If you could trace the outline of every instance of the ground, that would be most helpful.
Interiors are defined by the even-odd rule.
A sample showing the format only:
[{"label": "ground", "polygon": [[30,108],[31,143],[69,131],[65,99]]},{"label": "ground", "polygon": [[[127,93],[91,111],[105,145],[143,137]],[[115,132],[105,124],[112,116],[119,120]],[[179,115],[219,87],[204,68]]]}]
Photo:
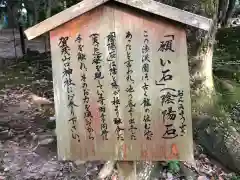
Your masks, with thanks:
[{"label": "ground", "polygon": [[0,166],[0,180],[7,179],[14,180],[60,179],[87,179],[88,175],[92,179],[96,179],[97,172],[101,166],[102,163],[97,162],[84,164],[80,161],[74,162],[57,162],[56,141],[54,129],[54,124],[51,120],[54,113],[51,112],[53,109],[52,105],[46,108],[45,107],[39,108],[42,102],[34,101],[35,100],[32,96],[33,92],[42,96],[47,95],[52,97],[52,81],[43,76],[47,70],[41,69],[38,77],[32,75],[39,73],[31,71],[35,68],[22,63],[19,67],[13,67],[8,69],[1,73],[1,88],[0,120],[0,157],[1,161]]},{"label": "ground", "polygon": [[[26,64],[22,63],[21,67],[15,67],[10,68],[1,75],[5,80],[5,84],[1,92],[0,126],[0,138],[1,142],[0,147],[0,156],[2,161],[0,168],[1,175],[0,180],[4,179],[15,180],[60,179],[64,179],[68,180],[73,179],[87,179],[88,176],[91,179],[96,179],[96,176],[102,166],[103,162],[97,162],[81,164],[81,161],[73,162],[61,162],[57,161],[56,141],[53,124],[51,128],[51,118],[54,114],[51,106],[46,108],[44,107],[40,108],[44,103],[31,98],[33,93],[41,97],[45,96],[52,101],[52,84],[51,80],[45,78],[37,79],[47,73],[46,70],[40,68],[39,72],[39,76],[36,76],[37,73],[32,74],[33,67]],[[218,167],[212,167],[209,169],[209,164],[203,164],[204,161],[209,161],[206,155],[198,154],[200,159],[196,161],[199,167],[195,167],[201,174],[211,174],[212,168],[220,170]],[[16,73],[11,74],[10,72],[17,69],[20,74],[24,74],[25,78],[23,79],[18,79],[20,75],[16,76]],[[21,84],[17,84],[21,81]]]},{"label": "ground", "polygon": [[[57,161],[57,147],[55,133],[54,113],[53,100],[52,77],[50,55],[46,54],[31,55],[23,58],[17,62],[2,69],[0,73],[0,161],[0,180],[81,180],[90,179],[95,180],[104,163],[99,161],[93,162],[85,162],[80,161],[70,162]],[[195,162],[186,162],[180,163],[176,162],[170,163],[160,162],[152,173],[150,179],[166,179],[170,180],[177,179],[196,179],[200,180],[211,179],[221,180],[224,179],[239,180],[240,178],[228,169],[223,167],[220,163],[213,159],[211,155],[205,153],[204,148],[196,144],[194,148],[195,152]],[[180,165],[181,169],[174,172],[176,169],[175,164]],[[228,90],[233,87],[228,84]],[[216,73],[221,73],[219,69]],[[114,180],[115,174],[112,177]]]}]

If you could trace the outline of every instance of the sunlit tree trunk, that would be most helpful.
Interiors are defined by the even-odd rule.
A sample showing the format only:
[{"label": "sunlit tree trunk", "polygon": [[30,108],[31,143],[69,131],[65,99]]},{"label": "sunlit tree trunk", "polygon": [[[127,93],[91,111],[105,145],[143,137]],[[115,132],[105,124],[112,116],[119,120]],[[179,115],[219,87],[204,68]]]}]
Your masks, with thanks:
[{"label": "sunlit tree trunk", "polygon": [[46,6],[47,4],[46,11],[46,18],[47,18],[51,17],[52,5],[52,0],[47,0]]},{"label": "sunlit tree trunk", "polygon": [[191,87],[192,103],[194,109],[201,111],[208,108],[212,105],[214,99],[213,96],[215,92],[214,87],[213,77],[212,70],[212,65],[213,51],[215,40],[215,36],[217,31],[219,19],[218,21],[219,0],[175,0],[174,5],[179,8],[201,15],[208,18],[212,19],[213,21],[212,29],[208,32],[203,31],[199,29],[193,28],[187,28],[188,53],[189,61],[189,67],[191,79]]}]

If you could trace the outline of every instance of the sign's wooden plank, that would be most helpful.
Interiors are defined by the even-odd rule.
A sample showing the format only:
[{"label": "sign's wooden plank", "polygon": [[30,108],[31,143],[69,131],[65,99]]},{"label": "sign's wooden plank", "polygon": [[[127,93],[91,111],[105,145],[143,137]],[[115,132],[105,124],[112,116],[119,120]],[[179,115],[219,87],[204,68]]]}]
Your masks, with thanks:
[{"label": "sign's wooden plank", "polygon": [[[182,82],[181,78],[177,80],[175,78],[181,77],[183,79],[188,79],[188,71],[186,39],[184,30],[173,26],[169,23],[140,15],[134,13],[129,9],[115,8],[115,21],[116,31],[119,36],[117,37],[125,37],[126,32],[131,32],[132,39],[131,40],[131,57],[133,61],[132,63],[133,79],[136,85],[132,84],[134,90],[133,97],[136,104],[136,112],[142,112],[134,115],[135,119],[137,119],[137,127],[140,127],[140,134],[136,134],[138,138],[137,143],[129,142],[130,138],[126,138],[127,150],[130,150],[131,145],[134,147],[135,151],[130,151],[128,159],[136,156],[136,159],[158,159],[158,157],[169,159],[171,154],[169,154],[172,147],[176,147],[179,143],[187,147],[188,150],[189,154],[180,154],[180,157],[188,158],[187,157],[190,153],[192,145],[188,146],[191,141],[191,130],[189,132],[188,141],[183,141],[187,144],[182,143],[182,140],[159,140],[163,135],[166,130],[164,124],[161,122],[163,118],[159,112],[164,111],[166,107],[162,107],[159,99],[161,95],[159,86],[155,85],[156,78],[161,76],[160,72],[165,70],[161,66],[161,58],[163,61],[165,56],[167,62],[169,60],[173,63],[169,70],[174,69],[173,76],[174,78],[171,84],[166,84],[167,87],[180,88],[186,88],[186,102],[190,103],[189,101],[190,97],[188,89],[189,87],[189,81]],[[158,52],[158,50],[162,40],[169,40],[168,37],[163,36],[174,35],[176,50],[170,53]],[[125,38],[118,38],[118,51],[121,56],[118,62],[126,62],[127,55],[126,46],[127,43]],[[144,120],[149,115],[143,112],[149,111],[147,109],[150,109],[150,119],[152,119],[152,132],[156,135],[152,137],[152,141],[147,140],[147,136],[144,136],[144,133],[152,134],[151,132],[146,130]],[[143,100],[150,98],[152,107],[145,109],[140,106],[143,102]],[[129,116],[128,109],[125,108],[124,115],[125,127],[130,128],[128,125]],[[149,68],[149,80],[143,80],[141,76],[147,76],[141,71],[147,67]],[[144,95],[143,88],[145,83],[149,86],[147,98]],[[121,99],[125,103],[129,100],[127,93],[121,95]],[[147,56],[149,56],[149,67],[144,63],[142,62]],[[127,68],[119,69],[123,74],[127,74]],[[120,78],[120,84],[125,86],[126,80]],[[191,117],[190,111],[186,109],[187,117]],[[191,119],[190,118],[187,127],[191,129]],[[147,54],[142,53],[144,48],[149,50]],[[129,131],[125,132],[127,137],[131,137]],[[180,121],[174,125],[178,128],[180,125]],[[173,108],[178,109],[177,104]],[[122,63],[121,67],[126,65]],[[182,72],[178,72],[180,68]],[[156,143],[152,143],[153,140]],[[186,148],[182,147],[180,148],[184,149]]]},{"label": "sign's wooden plank", "polygon": [[152,19],[130,9],[107,5],[103,5],[56,29],[51,32],[51,43],[53,64],[54,90],[56,105],[57,130],[59,154],[61,159],[104,160],[167,160],[171,159],[192,160],[193,158],[190,93],[187,55],[186,36],[184,30],[159,19]]},{"label": "sign's wooden plank", "polygon": [[185,11],[168,5],[154,1],[155,0],[115,0],[115,1],[132,6],[133,7],[158,15],[189,25],[195,27],[208,31],[209,31],[212,26],[212,20],[202,16]]},{"label": "sign's wooden plank", "polygon": [[84,0],[73,6],[49,18],[30,28],[25,31],[26,37],[27,35],[28,40],[34,39],[34,38],[39,36],[67,22],[73,19],[74,18],[79,16],[108,1],[110,0]]},{"label": "sign's wooden plank", "polygon": [[[68,119],[68,115],[65,110],[66,108],[65,104],[68,104],[66,100],[66,93],[67,92],[63,91],[63,87],[62,72],[58,71],[63,69],[63,65],[61,62],[61,51],[60,51],[58,46],[59,40],[56,38],[51,38],[50,44],[51,44],[52,61],[53,71],[53,83],[54,93],[55,113],[58,120],[56,124],[56,132],[60,132],[62,133],[58,133],[57,137],[58,147],[58,154],[62,160],[72,159],[71,158],[71,152],[70,147],[71,137],[69,131],[69,125],[67,120],[62,120],[64,119]],[[62,33],[62,36],[69,36],[69,34],[67,31]],[[63,127],[67,128],[64,131]]]},{"label": "sign's wooden plank", "polygon": [[142,27],[142,18],[139,22],[139,17],[130,15],[126,12],[122,11],[119,9],[115,9],[115,23],[117,38],[118,55],[119,73],[120,95],[121,105],[122,119],[124,123],[124,135],[125,133],[124,140],[125,142],[122,148],[124,159],[140,159],[140,147],[142,139],[141,128],[141,114],[139,111],[141,107],[140,102],[141,100],[139,96],[142,94],[140,89],[141,76],[141,69],[140,65],[141,59],[141,55],[140,51],[141,47],[140,40],[141,40],[142,32],[139,28]]},{"label": "sign's wooden plank", "polygon": [[[76,143],[71,145],[71,158],[74,159],[78,157],[82,158],[87,157],[90,161],[91,158],[106,159],[111,155],[115,158],[115,148],[110,146],[106,152],[107,146],[101,136],[101,120],[99,110],[99,94],[101,90],[98,87],[100,82],[105,91],[101,97],[107,98],[111,92],[108,92],[110,77],[108,70],[103,72],[103,68],[108,68],[110,64],[106,61],[107,55],[107,43],[105,40],[108,34],[112,31],[114,31],[113,19],[113,10],[101,7],[90,12],[73,21],[70,22],[64,26],[62,26],[51,32],[52,52],[53,52],[52,56],[53,62],[61,63],[62,55],[57,41],[62,37],[68,37],[68,46],[70,47],[71,57],[70,66],[73,71],[72,74],[72,80],[74,84],[75,90],[78,89],[74,94],[76,107],[75,105],[74,110],[77,118],[75,123],[78,124],[78,130],[81,142],[78,144],[75,139],[72,139],[72,131],[74,128],[69,127],[65,129],[62,129],[61,122],[71,119],[67,110],[68,109],[63,110],[60,106],[56,106],[56,111],[61,111],[61,113],[67,113],[67,115],[56,116],[60,123],[56,125],[58,134],[62,134],[63,131],[68,131],[69,137],[68,141],[73,141]],[[97,82],[94,78],[97,75],[95,62],[97,61],[96,58],[100,58],[102,68],[100,68],[101,75],[104,76],[104,81]],[[62,77],[62,71],[58,70],[64,68],[61,66],[53,72],[54,76]],[[113,125],[114,124],[109,121],[106,122],[110,132],[114,134]],[[115,144],[116,137],[112,135],[108,137],[111,144]],[[59,94],[59,90],[64,91],[63,87],[55,88],[55,94]],[[112,119],[108,111],[103,115],[108,119]],[[105,103],[105,107],[100,107],[107,109],[110,103],[109,104]],[[82,151],[77,153],[75,149],[79,149]],[[60,150],[64,143],[63,144],[59,143]],[[66,108],[67,99],[64,104]],[[99,52],[94,52],[97,48]],[[62,83],[64,83],[65,79],[62,79]],[[105,27],[101,25],[105,23]],[[87,118],[83,116],[91,116]],[[67,95],[66,88],[65,88],[65,92]],[[69,157],[64,155],[62,157]],[[66,117],[63,120],[62,117]],[[97,150],[98,154],[95,153]]]}]

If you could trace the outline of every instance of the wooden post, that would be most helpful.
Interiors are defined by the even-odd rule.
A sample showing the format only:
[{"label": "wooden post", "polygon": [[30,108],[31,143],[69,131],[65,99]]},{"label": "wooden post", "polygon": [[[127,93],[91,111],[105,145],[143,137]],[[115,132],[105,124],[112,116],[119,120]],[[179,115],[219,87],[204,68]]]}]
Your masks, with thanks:
[{"label": "wooden post", "polygon": [[24,33],[23,28],[21,24],[19,24],[19,28],[20,38],[21,45],[22,53],[24,56],[26,53],[25,42],[24,37]]},{"label": "wooden post", "polygon": [[136,165],[136,161],[118,161],[117,164],[117,168],[119,172],[119,176],[120,180],[137,180]]}]

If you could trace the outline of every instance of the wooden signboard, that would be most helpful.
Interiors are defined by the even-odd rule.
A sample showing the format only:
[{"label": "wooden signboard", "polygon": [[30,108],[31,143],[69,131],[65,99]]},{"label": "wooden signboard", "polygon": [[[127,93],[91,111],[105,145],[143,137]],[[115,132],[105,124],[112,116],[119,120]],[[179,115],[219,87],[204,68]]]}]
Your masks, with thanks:
[{"label": "wooden signboard", "polygon": [[118,7],[113,5],[104,4],[52,30],[50,34],[53,69],[53,76],[57,124],[58,151],[61,159],[73,160],[77,159],[86,160],[167,160],[175,159],[184,160],[193,160],[193,147],[188,64],[187,54],[186,35],[184,29],[158,17],[154,18],[127,8]]}]

